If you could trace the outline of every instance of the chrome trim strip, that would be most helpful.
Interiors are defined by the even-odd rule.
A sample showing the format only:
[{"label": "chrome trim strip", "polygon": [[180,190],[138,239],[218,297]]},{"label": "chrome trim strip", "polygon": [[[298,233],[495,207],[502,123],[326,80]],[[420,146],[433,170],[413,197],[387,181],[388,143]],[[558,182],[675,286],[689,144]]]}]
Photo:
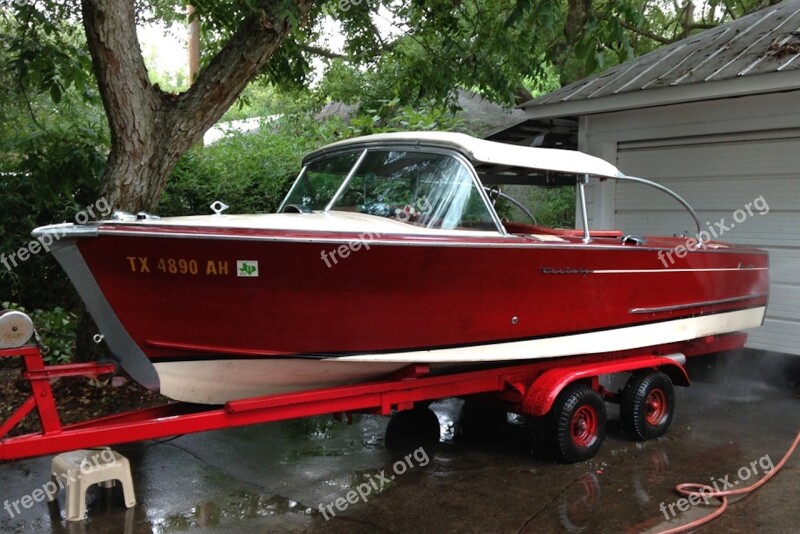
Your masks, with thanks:
[{"label": "chrome trim strip", "polygon": [[649,307],[633,308],[629,309],[629,314],[657,313],[681,310],[701,306],[710,306],[720,304],[731,303],[766,297],[768,293],[762,293],[754,295],[744,296],[696,302],[692,303],[669,306],[657,307]]},{"label": "chrome trim strip", "polygon": [[[650,252],[667,251],[672,249],[660,247],[634,247],[619,245],[605,245],[574,243],[566,240],[556,243],[549,241],[531,241],[536,238],[526,238],[513,235],[499,236],[497,232],[487,231],[478,236],[465,232],[459,234],[431,235],[431,239],[422,239],[411,241],[376,239],[369,241],[370,245],[375,244],[403,246],[430,246],[476,248],[532,248],[562,250],[566,247],[590,250],[625,250],[635,252]],[[274,236],[257,236],[241,235],[233,236],[220,234],[171,232],[143,232],[119,230],[107,231],[100,229],[100,235],[114,236],[223,240],[314,243],[338,243],[343,244],[359,238],[357,233],[339,238],[321,238]],[[434,241],[439,237],[463,237],[478,237],[497,238],[501,237],[518,238],[518,242],[501,242],[491,243]],[[743,254],[743,248],[721,248],[712,250],[704,250],[703,253],[730,253]],[[669,268],[651,270],[655,272],[681,272],[681,269]],[[620,270],[592,271],[598,273],[633,272]],[[749,249],[753,253],[764,252],[759,249]],[[747,269],[731,268],[726,270],[749,270]],[[410,234],[395,234],[399,236],[407,236]]]},{"label": "chrome trim strip", "polygon": [[82,237],[94,237],[98,235],[99,231],[95,223],[84,225],[77,225],[73,223],[62,223],[38,227],[32,231],[32,236],[38,238],[47,235],[53,235],[57,241],[63,238]]},{"label": "chrome trim strip", "polygon": [[769,267],[747,267],[721,268],[692,268],[674,269],[670,268],[658,269],[640,269],[618,270],[596,270],[590,272],[593,274],[616,274],[639,273],[669,273],[692,272],[711,272],[734,271],[767,271]]},{"label": "chrome trim strip", "polygon": [[52,254],[67,274],[104,337],[114,356],[130,376],[140,384],[152,391],[158,392],[160,388],[158,375],[152,363],[129,335],[105,297],[80,252],[74,239],[60,242],[52,248]]}]

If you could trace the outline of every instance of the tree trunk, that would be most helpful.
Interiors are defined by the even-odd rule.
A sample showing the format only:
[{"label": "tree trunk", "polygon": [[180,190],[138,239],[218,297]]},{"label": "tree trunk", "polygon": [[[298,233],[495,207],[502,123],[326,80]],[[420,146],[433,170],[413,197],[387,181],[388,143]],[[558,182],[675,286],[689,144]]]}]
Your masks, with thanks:
[{"label": "tree trunk", "polygon": [[82,0],[83,21],[95,72],[110,127],[112,144],[101,194],[112,207],[128,211],[152,210],[156,207],[173,168],[186,151],[200,141],[206,130],[218,121],[292,31],[289,19],[304,20],[314,2],[307,0],[297,0],[291,4],[293,13],[281,12],[286,3],[278,0],[260,2],[226,44],[199,75],[190,89],[177,95],[166,93],[150,83],[136,34],[134,3],[126,0]]},{"label": "tree trunk", "polygon": [[[199,75],[189,90],[177,95],[164,92],[150,82],[136,33],[134,2],[127,0],[82,0],[83,23],[98,85],[111,131],[111,148],[100,193],[112,208],[133,212],[155,210],[173,168],[186,151],[199,142],[207,129],[217,122],[235,101],[249,82],[260,73],[269,59],[292,31],[290,20],[305,21],[313,1],[297,0],[289,5],[283,0],[259,1],[228,42]],[[100,347],[91,341],[96,329],[88,314],[81,314],[77,351],[78,359],[97,358]]]}]

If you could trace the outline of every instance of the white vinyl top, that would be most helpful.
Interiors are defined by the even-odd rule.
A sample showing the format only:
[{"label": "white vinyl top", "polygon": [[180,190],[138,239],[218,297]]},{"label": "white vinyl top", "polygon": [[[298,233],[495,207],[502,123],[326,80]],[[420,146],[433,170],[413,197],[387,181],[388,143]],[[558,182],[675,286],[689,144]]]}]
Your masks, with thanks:
[{"label": "white vinyl top", "polygon": [[417,143],[421,146],[431,146],[453,148],[463,153],[475,162],[546,170],[611,178],[625,176],[615,166],[599,158],[575,151],[560,149],[528,147],[485,140],[459,133],[445,132],[399,132],[364,136],[337,142],[326,146],[308,155],[306,161],[332,149],[377,144],[385,145]]}]

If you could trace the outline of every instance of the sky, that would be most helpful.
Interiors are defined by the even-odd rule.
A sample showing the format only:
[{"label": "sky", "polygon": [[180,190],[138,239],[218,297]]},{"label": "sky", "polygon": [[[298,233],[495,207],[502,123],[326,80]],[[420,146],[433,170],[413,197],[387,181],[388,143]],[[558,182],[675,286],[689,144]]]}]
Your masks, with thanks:
[{"label": "sky", "polygon": [[[187,30],[185,26],[176,24],[168,28],[161,24],[150,24],[146,26],[140,26],[137,30],[142,51],[148,70],[157,72],[161,76],[174,81],[186,80],[188,56],[187,49]],[[322,29],[322,37],[317,45],[324,46],[334,52],[341,53],[344,45],[344,38],[340,23],[329,16],[324,19]],[[391,39],[403,30],[394,24],[391,13],[381,6],[378,13],[373,18],[376,26],[384,39]],[[324,66],[324,62],[317,57],[313,62],[315,69],[314,79],[320,79]]]},{"label": "sky", "polygon": [[175,80],[182,76],[182,79],[186,79],[188,57],[186,41],[186,27],[179,25],[173,25],[170,29],[161,24],[150,24],[150,25],[137,27],[137,33],[147,69],[168,75]]}]

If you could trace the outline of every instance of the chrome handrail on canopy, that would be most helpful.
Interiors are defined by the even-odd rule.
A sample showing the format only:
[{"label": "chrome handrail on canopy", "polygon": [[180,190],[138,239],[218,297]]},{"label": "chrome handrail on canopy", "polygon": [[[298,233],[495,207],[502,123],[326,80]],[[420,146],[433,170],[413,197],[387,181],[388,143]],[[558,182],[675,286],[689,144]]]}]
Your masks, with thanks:
[{"label": "chrome handrail on canopy", "polygon": [[701,229],[701,220],[690,204],[682,197],[677,193],[665,186],[656,182],[646,179],[638,177],[624,175],[622,176],[615,177],[616,180],[628,181],[653,187],[669,195],[679,202],[689,213],[694,220],[697,231],[696,237],[697,237],[698,244],[702,244]]},{"label": "chrome handrail on canopy", "polygon": [[[641,184],[653,187],[667,194],[676,200],[689,212],[695,223],[697,230],[696,238],[699,246],[703,243],[701,235],[702,231],[700,218],[690,204],[682,197],[677,193],[665,186],[656,182],[643,178],[625,175],[618,175],[614,177],[594,177],[600,180],[611,179]],[[588,244],[591,240],[590,232],[588,226],[588,215],[586,207],[585,186],[588,182],[590,175],[585,175],[578,178],[577,182],[583,229],[583,242]]]}]

